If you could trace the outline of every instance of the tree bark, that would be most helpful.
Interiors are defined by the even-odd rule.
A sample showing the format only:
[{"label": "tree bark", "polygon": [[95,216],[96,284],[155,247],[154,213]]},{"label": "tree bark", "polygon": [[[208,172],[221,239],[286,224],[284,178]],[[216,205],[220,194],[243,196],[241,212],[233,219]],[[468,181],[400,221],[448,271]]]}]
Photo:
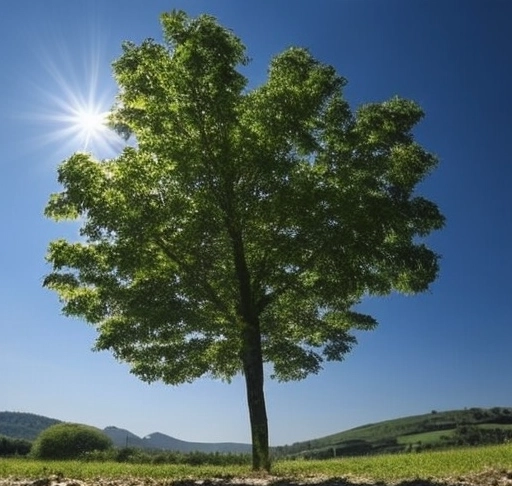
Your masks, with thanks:
[{"label": "tree bark", "polygon": [[253,469],[270,471],[268,428],[264,391],[264,381],[263,360],[259,317],[254,300],[250,274],[246,261],[243,240],[240,233],[232,229],[230,235],[232,240],[235,269],[239,287],[239,312],[243,326],[242,331],[242,342],[241,357],[244,371],[251,429],[252,445],[252,455]]},{"label": "tree bark", "polygon": [[252,445],[252,462],[253,470],[261,470],[270,471],[268,425],[264,393],[264,376],[259,325],[248,324],[244,334],[243,362],[251,429]]}]

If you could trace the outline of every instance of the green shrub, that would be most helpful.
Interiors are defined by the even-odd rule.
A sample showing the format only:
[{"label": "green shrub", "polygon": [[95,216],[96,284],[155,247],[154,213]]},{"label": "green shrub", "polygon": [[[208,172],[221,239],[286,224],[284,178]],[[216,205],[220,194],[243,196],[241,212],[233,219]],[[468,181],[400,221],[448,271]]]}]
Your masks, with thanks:
[{"label": "green shrub", "polygon": [[19,455],[27,455],[30,451],[32,445],[30,441],[23,439],[13,438],[2,436],[0,436],[0,457]]},{"label": "green shrub", "polygon": [[33,445],[31,455],[36,458],[41,459],[75,459],[88,453],[94,451],[100,451],[109,449],[112,445],[111,440],[100,430],[90,426],[80,424],[64,423],[60,423],[44,430],[37,438]]}]

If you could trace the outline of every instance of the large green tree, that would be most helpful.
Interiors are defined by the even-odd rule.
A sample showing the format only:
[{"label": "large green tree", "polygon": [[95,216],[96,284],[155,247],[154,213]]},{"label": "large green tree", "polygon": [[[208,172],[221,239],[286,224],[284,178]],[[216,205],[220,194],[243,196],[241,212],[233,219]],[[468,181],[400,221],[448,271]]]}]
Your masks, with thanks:
[{"label": "large green tree", "polygon": [[206,375],[227,380],[240,373],[245,377],[253,446],[253,468],[269,470],[268,432],[264,393],[264,362],[278,380],[296,380],[319,371],[324,360],[341,360],[356,342],[352,330],[373,329],[375,319],[352,310],[362,297],[393,292],[414,293],[426,290],[438,273],[438,256],[421,242],[421,238],[443,226],[443,218],[435,204],[417,195],[414,188],[436,165],[436,158],[414,141],[411,131],[424,114],[414,102],[399,98],[362,106],[353,112],[341,93],[345,82],[332,67],[318,62],[306,49],[290,48],[271,61],[266,82],[250,91],[240,68],[248,62],[243,43],[230,31],[208,15],[190,19],[183,11],[161,15],[164,41],[147,40],[138,45],[126,42],[113,70],[120,89],[110,123],[137,141],[112,160],[97,160],[90,154],[76,153],[60,165],[57,176],[64,190],[51,196],[44,214],[56,220],[78,220],[82,237],[75,243],[61,239],[51,242],[47,257],[52,267],[43,284],[59,293],[65,315],[77,316],[97,326],[97,349],[110,350],[142,379],[176,385]]}]

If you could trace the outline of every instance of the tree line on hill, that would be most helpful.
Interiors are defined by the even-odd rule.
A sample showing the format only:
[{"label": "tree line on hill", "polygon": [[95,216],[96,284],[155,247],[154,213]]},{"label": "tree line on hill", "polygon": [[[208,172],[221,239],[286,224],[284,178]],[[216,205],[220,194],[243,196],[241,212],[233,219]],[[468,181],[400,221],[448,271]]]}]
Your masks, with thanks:
[{"label": "tree line on hill", "polygon": [[506,442],[512,440],[512,429],[494,428],[484,428],[473,425],[460,425],[455,430],[452,437],[449,437],[445,440],[454,445],[475,445],[494,444]]},{"label": "tree line on hill", "polygon": [[[274,448],[274,457],[301,457],[309,459],[326,459],[335,457],[368,455],[403,452],[420,452],[424,450],[462,446],[471,446],[503,443],[512,440],[512,428],[508,428],[512,421],[512,408],[496,407],[490,409],[476,408],[444,412],[433,411],[429,414],[415,417],[407,417],[364,426],[316,440],[278,447]],[[436,440],[411,442],[402,439],[431,432],[443,432]]]}]

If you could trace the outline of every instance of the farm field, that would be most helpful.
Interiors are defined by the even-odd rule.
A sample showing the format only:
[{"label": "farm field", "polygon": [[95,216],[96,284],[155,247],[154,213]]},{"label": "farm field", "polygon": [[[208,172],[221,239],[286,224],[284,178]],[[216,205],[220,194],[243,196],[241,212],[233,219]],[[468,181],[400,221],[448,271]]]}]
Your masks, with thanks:
[{"label": "farm field", "polygon": [[343,458],[319,461],[302,459],[277,461],[273,467],[271,476],[253,475],[248,466],[207,466],[130,464],[109,462],[55,461],[41,461],[13,458],[0,459],[0,486],[32,485],[36,486],[69,485],[120,485],[139,486],[182,482],[203,484],[212,482],[236,484],[296,484],[313,483],[329,485],[372,484],[398,484],[412,481],[416,484],[504,486],[512,485],[512,443],[496,446],[490,446],[405,454],[389,454],[365,457]]}]

